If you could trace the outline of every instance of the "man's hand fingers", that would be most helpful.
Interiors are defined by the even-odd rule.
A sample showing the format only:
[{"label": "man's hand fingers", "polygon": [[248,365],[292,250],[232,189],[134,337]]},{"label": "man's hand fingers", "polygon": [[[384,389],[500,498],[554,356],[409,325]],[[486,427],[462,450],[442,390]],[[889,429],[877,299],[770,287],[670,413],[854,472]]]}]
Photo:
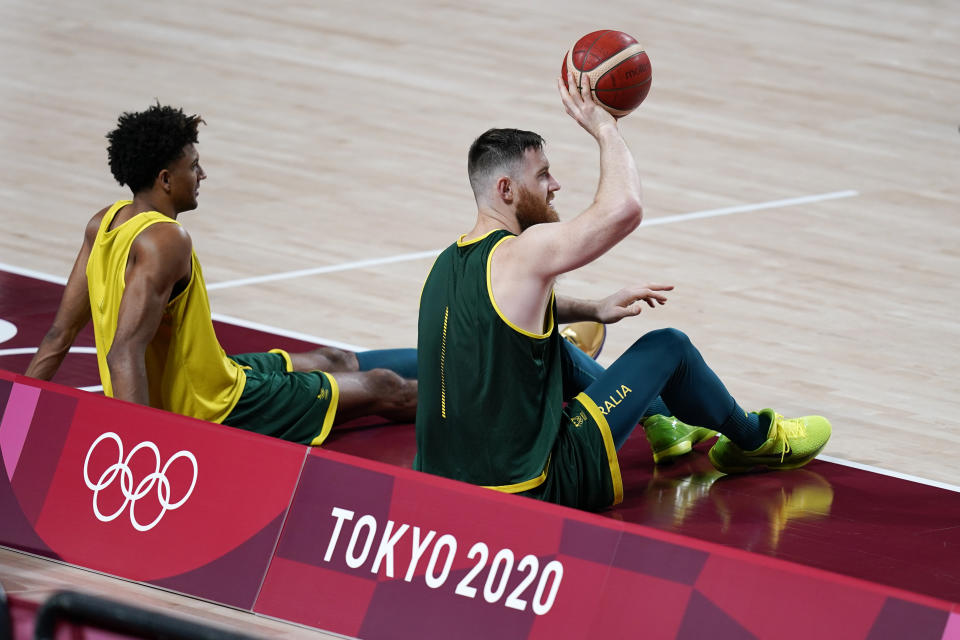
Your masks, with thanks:
[{"label": "man's hand fingers", "polygon": [[669,291],[673,289],[673,285],[663,285],[651,284],[653,285],[638,286],[625,288],[618,293],[626,299],[637,299],[650,296],[666,299],[665,295],[657,292],[662,291]]},{"label": "man's hand fingers", "polygon": [[580,80],[581,78],[580,95],[584,102],[596,102],[592,94],[590,82],[590,78],[588,75],[581,73]]},{"label": "man's hand fingers", "polygon": [[561,77],[558,80],[558,86],[563,104],[568,114],[579,122],[581,118],[581,110],[582,104],[581,97],[578,91],[570,89],[576,87],[572,72],[568,71],[566,84]]}]

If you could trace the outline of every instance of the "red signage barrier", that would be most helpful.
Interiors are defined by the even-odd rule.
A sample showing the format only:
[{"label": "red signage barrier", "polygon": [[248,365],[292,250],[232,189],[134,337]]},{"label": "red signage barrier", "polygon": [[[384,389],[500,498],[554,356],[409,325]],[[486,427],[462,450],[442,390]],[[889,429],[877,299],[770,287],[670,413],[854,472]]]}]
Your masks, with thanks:
[{"label": "red signage barrier", "polygon": [[626,637],[673,638],[922,638],[960,640],[960,607],[951,603],[653,529],[480,488],[334,452],[308,448],[0,372],[0,544],[284,619],[364,639],[478,638],[519,639]]},{"label": "red signage barrier", "polygon": [[261,436],[0,372],[0,446],[5,470],[0,475],[0,544],[63,560],[78,565],[248,609],[252,607],[297,482],[305,453],[304,447]]},{"label": "red signage barrier", "polygon": [[906,637],[944,638],[952,604],[773,559],[519,497],[506,495],[328,451],[313,450],[308,458],[275,554],[254,611],[365,639],[477,638],[524,639],[635,637],[639,630],[648,638],[879,638],[878,630],[910,629]]}]

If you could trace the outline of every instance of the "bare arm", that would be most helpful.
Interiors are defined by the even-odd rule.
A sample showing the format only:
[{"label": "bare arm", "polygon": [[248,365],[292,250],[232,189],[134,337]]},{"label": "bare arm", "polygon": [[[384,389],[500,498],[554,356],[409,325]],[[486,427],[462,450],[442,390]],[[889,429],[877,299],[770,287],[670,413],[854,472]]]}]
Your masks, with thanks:
[{"label": "bare arm", "polygon": [[155,335],[162,319],[164,310],[177,283],[189,279],[191,271],[191,241],[188,234],[177,224],[156,224],[141,233],[133,243],[125,275],[126,285],[120,305],[115,337],[107,357],[114,397],[144,405],[149,404],[149,391],[145,362],[146,348]]},{"label": "bare arm", "polygon": [[37,352],[31,361],[25,373],[28,376],[43,380],[52,379],[79,333],[91,319],[91,313],[87,286],[86,267],[91,248],[95,240],[105,209],[96,214],[88,223],[84,235],[84,240],[69,277],[58,309],[52,325],[42,340]]},{"label": "bare arm", "polygon": [[[600,152],[600,180],[593,204],[571,221],[534,225],[502,244],[492,257],[492,289],[495,299],[506,316],[525,329],[538,332],[543,328],[543,314],[556,276],[580,267],[596,259],[624,238],[640,224],[642,216],[639,176],[633,158],[620,133],[615,118],[594,102],[587,82],[580,93],[570,93],[562,82],[558,82],[562,100],[569,115],[596,139]],[[577,86],[570,77],[570,86]]]},{"label": "bare arm", "polygon": [[[508,262],[512,262],[525,273],[532,273],[544,282],[550,282],[555,276],[578,268],[595,260],[636,229],[642,220],[641,185],[634,159],[618,129],[617,120],[593,101],[587,81],[581,91],[570,93],[564,83],[558,80],[558,87],[567,113],[597,141],[600,153],[600,179],[593,203],[582,213],[570,221],[532,226],[515,239],[499,259]],[[577,86],[570,77],[570,86]]]},{"label": "bare arm", "polygon": [[651,308],[667,303],[667,296],[659,292],[670,291],[675,287],[671,285],[649,284],[640,286],[626,287],[601,300],[587,300],[558,295],[556,299],[558,322],[567,323],[587,320],[610,324],[614,323],[624,318],[638,315],[642,312],[644,303]]}]

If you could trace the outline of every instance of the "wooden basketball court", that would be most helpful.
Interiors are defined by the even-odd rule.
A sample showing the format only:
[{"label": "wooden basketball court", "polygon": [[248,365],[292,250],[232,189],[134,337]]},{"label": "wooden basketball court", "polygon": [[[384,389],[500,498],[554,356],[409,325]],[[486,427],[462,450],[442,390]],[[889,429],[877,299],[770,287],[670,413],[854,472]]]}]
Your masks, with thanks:
[{"label": "wooden basketball court", "polygon": [[[121,111],[143,109],[156,99],[204,116],[199,148],[208,179],[201,186],[199,210],[181,216],[203,264],[215,314],[361,348],[415,346],[418,294],[434,254],[472,225],[474,209],[465,174],[466,149],[474,137],[490,126],[512,126],[540,131],[561,189],[556,205],[564,217],[586,208],[596,186],[597,154],[594,142],[563,113],[554,84],[566,47],[589,30],[612,27],[635,34],[647,48],[653,67],[653,88],[641,109],[621,122],[645,182],[645,220],[640,229],[601,260],[560,280],[559,292],[597,298],[633,281],[676,284],[668,306],[612,326],[601,362],[608,363],[645,331],[671,325],[686,331],[744,408],[773,407],[785,414],[822,413],[835,425],[826,458],[914,477],[955,491],[960,482],[953,456],[960,439],[955,419],[960,403],[960,308],[955,280],[960,271],[960,233],[953,221],[959,204],[960,18],[943,3],[790,3],[760,7],[731,1],[681,6],[613,1],[597,6],[568,2],[458,6],[441,3],[268,3],[240,7],[226,2],[168,3],[158,8],[96,1],[83,5],[13,0],[0,7],[2,222],[0,264],[5,272],[57,280],[69,273],[86,220],[104,205],[128,195],[108,175],[104,137]],[[0,566],[24,593],[40,593],[79,578],[3,551]],[[99,588],[137,601],[148,589],[85,574]],[[223,609],[178,597],[176,606],[216,621],[231,615]],[[1,290],[3,308],[28,303]],[[284,625],[285,633],[312,633]]]}]

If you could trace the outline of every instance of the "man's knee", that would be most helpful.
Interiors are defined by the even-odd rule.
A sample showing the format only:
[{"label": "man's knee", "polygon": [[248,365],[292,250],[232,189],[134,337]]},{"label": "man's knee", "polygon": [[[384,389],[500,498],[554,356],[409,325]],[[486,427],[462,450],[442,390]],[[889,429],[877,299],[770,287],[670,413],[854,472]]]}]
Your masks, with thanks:
[{"label": "man's knee", "polygon": [[649,332],[634,343],[634,346],[638,348],[645,348],[651,345],[671,350],[685,350],[690,348],[692,344],[688,336],[683,332],[674,328],[665,328]]},{"label": "man's knee", "polygon": [[386,399],[404,400],[416,395],[416,382],[412,380],[406,380],[396,373],[387,369],[373,369],[365,372],[365,380],[368,388],[374,395]]},{"label": "man's knee", "polygon": [[331,369],[342,371],[356,370],[356,356],[351,352],[332,347],[322,347],[315,350],[319,355],[329,361]]}]

